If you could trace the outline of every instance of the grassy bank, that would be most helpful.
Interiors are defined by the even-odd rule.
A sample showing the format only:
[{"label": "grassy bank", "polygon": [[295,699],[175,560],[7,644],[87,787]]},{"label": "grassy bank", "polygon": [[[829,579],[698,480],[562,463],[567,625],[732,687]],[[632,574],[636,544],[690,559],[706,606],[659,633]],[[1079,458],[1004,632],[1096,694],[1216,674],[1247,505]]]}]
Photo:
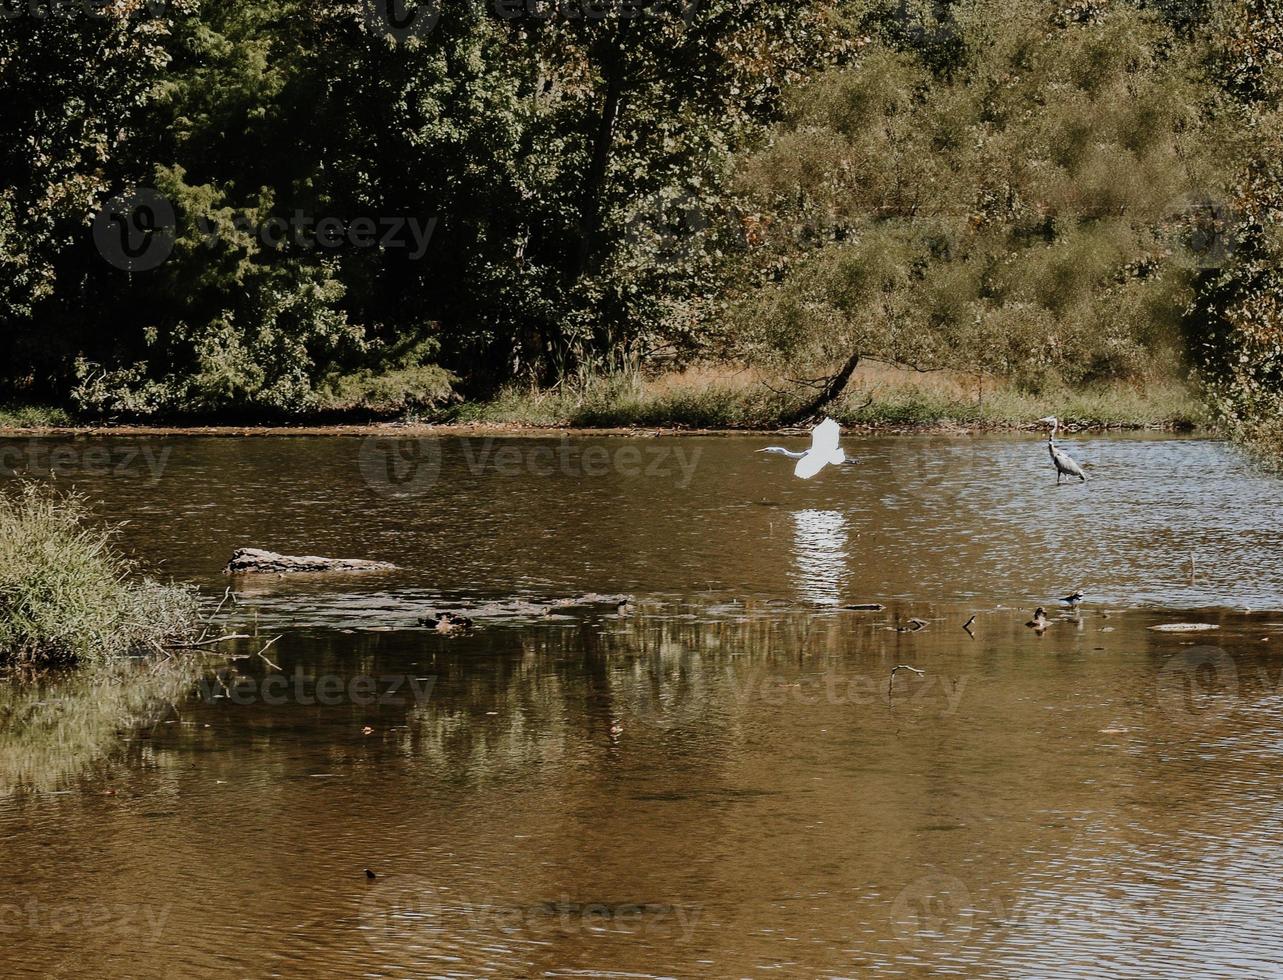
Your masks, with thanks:
[{"label": "grassy bank", "polygon": [[[445,409],[393,419],[363,415],[290,418],[286,424],[320,431],[390,421],[525,428],[609,428],[776,429],[810,391],[803,385],[751,371],[720,367],[686,370],[648,379],[635,374],[605,377],[549,389],[509,388],[490,401],[461,403]],[[1078,390],[1064,388],[1033,396],[995,380],[950,372],[923,373],[868,361],[857,370],[844,394],[824,410],[848,428],[874,430],[1014,429],[1028,427],[1037,419],[1052,413],[1076,428],[1144,428],[1184,430],[1212,427],[1212,417],[1195,388],[1177,379],[1157,378],[1143,384],[1115,382]],[[0,409],[0,429],[61,429],[103,424],[75,418],[54,407]],[[243,419],[210,419],[209,424],[243,428]],[[165,419],[155,418],[130,427],[170,428]]]},{"label": "grassy bank", "polygon": [[17,405],[13,406],[0,406],[0,428],[43,428],[64,427],[75,423],[70,414],[63,409],[40,405]]},{"label": "grassy bank", "polygon": [[0,495],[0,665],[26,667],[108,663],[137,652],[153,652],[160,646],[188,638],[199,621],[195,592],[139,577],[132,563],[112,548],[113,531],[92,526],[81,498],[57,496],[32,484]]},{"label": "grassy bank", "polygon": [[[1210,415],[1197,393],[1187,384],[1169,378],[1143,384],[1115,383],[1078,391],[1065,389],[1034,396],[985,379],[945,372],[921,373],[880,364],[862,364],[843,395],[827,408],[827,413],[847,427],[888,430],[970,428],[993,429],[1021,428],[1050,413],[1080,427],[1193,429],[1212,425]],[[691,370],[650,380],[630,377],[597,380],[589,384],[546,391],[509,389],[490,402],[464,404],[451,413],[450,421],[483,424],[589,428],[610,427],[773,428],[798,401],[800,388],[746,371]]]}]

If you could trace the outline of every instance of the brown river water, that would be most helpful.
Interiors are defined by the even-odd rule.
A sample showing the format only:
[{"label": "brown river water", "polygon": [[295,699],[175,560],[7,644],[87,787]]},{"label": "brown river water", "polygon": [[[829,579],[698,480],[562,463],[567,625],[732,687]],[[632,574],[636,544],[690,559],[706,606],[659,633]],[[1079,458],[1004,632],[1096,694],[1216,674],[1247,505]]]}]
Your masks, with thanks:
[{"label": "brown river water", "polygon": [[[221,627],[257,635],[217,655],[0,685],[0,976],[241,977],[1257,977],[1283,974],[1280,867],[1283,862],[1283,489],[1217,442],[1156,436],[1066,438],[1064,447],[1089,464],[1090,483],[1059,486],[1038,436],[848,438],[857,463],[796,482],[790,461],[751,451],[787,437],[450,438],[437,440],[336,438],[0,439],[0,482],[24,475],[83,490],[105,520],[126,521],[120,544],[155,574],[198,583],[213,605],[229,583],[220,570],[235,547],[394,561],[397,572],[337,578],[239,578]],[[475,633],[444,637],[416,625],[428,611],[477,612]],[[550,605],[588,592],[632,595],[632,604]],[[1024,625],[1036,605],[1047,605],[1052,625],[1040,635]],[[1080,586],[1089,599],[1073,614],[1054,600]],[[1218,627],[1196,633],[1152,630],[1179,622]]]}]

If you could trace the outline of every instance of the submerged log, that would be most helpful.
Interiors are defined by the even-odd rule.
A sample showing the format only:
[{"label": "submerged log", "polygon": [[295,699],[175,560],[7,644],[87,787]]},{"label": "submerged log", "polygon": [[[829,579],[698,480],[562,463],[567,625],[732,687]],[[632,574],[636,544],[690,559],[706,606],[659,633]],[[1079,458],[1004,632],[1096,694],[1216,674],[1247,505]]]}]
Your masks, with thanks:
[{"label": "submerged log", "polygon": [[420,624],[444,635],[453,635],[471,632],[474,627],[474,622],[471,618],[447,611],[439,615],[431,614],[420,619]]},{"label": "submerged log", "polygon": [[241,574],[339,573],[395,570],[396,566],[386,562],[357,559],[344,559],[313,556],[287,556],[260,549],[244,548],[235,551],[223,572],[228,575]]}]

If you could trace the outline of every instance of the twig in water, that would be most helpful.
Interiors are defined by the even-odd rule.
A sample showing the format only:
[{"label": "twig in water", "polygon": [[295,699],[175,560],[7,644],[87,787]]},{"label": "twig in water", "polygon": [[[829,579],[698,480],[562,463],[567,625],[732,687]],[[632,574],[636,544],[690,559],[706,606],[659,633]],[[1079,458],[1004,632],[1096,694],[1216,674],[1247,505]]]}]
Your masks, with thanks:
[{"label": "twig in water", "polygon": [[906,665],[898,665],[891,670],[888,685],[888,699],[890,700],[892,692],[895,674],[902,669],[911,671],[921,676],[925,676],[925,671]]},{"label": "twig in water", "polygon": [[975,622],[977,617],[973,614],[966,623],[963,624],[962,629],[974,640],[974,634],[971,628]]},{"label": "twig in water", "polygon": [[227,587],[223,596],[213,613],[207,618],[206,625],[201,634],[199,640],[202,641],[206,638],[210,627],[221,611],[226,602],[231,598],[234,605],[234,595],[230,586]]},{"label": "twig in water", "polygon": [[278,635],[267,642],[267,644],[258,652],[257,656],[264,660],[268,665],[279,672],[282,668],[273,662],[265,656],[267,649],[271,647],[277,640],[281,639],[282,635]]},{"label": "twig in water", "polygon": [[252,638],[246,634],[228,634],[223,636],[206,640],[200,640],[188,643],[171,644],[171,649],[192,649],[217,644],[223,642],[234,640]]}]

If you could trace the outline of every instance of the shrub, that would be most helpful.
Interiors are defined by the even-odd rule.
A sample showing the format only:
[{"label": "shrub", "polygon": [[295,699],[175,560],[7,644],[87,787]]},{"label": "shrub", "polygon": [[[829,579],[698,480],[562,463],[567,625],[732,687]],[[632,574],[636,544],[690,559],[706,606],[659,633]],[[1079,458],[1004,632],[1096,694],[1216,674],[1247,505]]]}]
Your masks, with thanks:
[{"label": "shrub", "polygon": [[30,483],[0,496],[0,664],[40,666],[106,662],[191,637],[199,618],[195,590],[137,578],[135,565],[112,547],[115,529],[90,526],[84,498],[75,495],[61,496]]}]

